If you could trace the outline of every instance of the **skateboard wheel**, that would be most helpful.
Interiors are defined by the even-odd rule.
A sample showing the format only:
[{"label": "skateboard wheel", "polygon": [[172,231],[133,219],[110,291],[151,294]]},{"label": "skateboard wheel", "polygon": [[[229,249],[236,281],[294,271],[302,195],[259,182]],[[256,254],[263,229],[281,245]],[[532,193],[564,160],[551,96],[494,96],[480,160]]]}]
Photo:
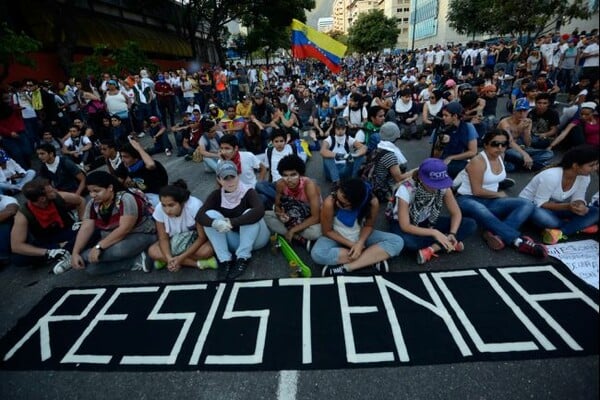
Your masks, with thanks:
[{"label": "skateboard wheel", "polygon": [[297,268],[298,266],[298,264],[294,261],[290,261],[289,264],[290,267],[293,268]]}]

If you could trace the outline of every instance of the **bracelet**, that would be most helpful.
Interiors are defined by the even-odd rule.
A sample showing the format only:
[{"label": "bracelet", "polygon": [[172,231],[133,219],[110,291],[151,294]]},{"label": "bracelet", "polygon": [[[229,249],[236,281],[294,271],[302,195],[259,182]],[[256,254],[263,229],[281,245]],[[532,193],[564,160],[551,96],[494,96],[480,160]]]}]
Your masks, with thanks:
[{"label": "bracelet", "polygon": [[455,237],[456,235],[456,233],[452,232],[450,232],[450,234],[449,232],[447,236],[451,235]]}]

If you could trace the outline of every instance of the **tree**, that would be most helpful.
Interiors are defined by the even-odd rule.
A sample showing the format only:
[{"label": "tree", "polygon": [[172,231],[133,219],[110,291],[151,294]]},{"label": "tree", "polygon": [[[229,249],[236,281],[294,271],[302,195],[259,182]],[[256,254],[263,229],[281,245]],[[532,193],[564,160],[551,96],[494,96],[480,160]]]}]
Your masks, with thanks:
[{"label": "tree", "polygon": [[381,50],[385,48],[391,48],[395,47],[400,30],[397,26],[395,18],[386,18],[382,10],[373,10],[359,16],[349,31],[348,44],[356,51],[363,53]]},{"label": "tree", "polygon": [[346,45],[348,45],[348,36],[343,33],[344,32],[338,31],[331,31],[327,33],[329,34],[328,35],[335,40],[340,42]]},{"label": "tree", "polygon": [[529,42],[540,34],[575,18],[590,19],[594,11],[588,7],[588,0],[531,0],[527,2],[520,0],[452,0],[449,6],[448,21],[450,26],[460,33],[502,35],[508,34],[518,37],[526,36]]},{"label": "tree", "polygon": [[31,67],[35,66],[35,62],[29,55],[29,53],[39,50],[41,46],[41,43],[23,33],[16,33],[5,23],[0,24],[0,63],[2,70],[0,73],[0,81],[3,81],[8,75],[11,64],[15,63]]},{"label": "tree", "polygon": [[100,44],[96,45],[91,55],[85,57],[79,62],[72,64],[70,68],[75,76],[84,77],[91,76],[98,77],[105,72],[121,77],[138,71],[143,67],[154,73],[159,67],[152,62],[134,41],[126,41],[121,48],[110,50],[106,44]]}]

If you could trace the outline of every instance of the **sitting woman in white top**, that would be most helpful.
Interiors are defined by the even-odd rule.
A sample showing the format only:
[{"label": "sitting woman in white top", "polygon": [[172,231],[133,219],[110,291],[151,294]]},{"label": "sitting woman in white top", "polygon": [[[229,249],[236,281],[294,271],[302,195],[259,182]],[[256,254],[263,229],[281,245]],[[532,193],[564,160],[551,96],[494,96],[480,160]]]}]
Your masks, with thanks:
[{"label": "sitting woman in white top", "polygon": [[159,196],[160,201],[153,213],[159,242],[154,243],[148,250],[149,257],[154,261],[154,269],[161,269],[166,266],[170,272],[179,271],[182,266],[203,269],[216,269],[217,265],[212,247],[206,236],[202,227],[195,222],[195,217],[202,205],[202,201],[191,195],[184,180],[177,181],[160,189]]},{"label": "sitting woman in white top", "polygon": [[351,178],[340,182],[339,187],[324,200],[321,211],[321,224],[323,236],[317,240],[311,251],[311,257],[318,264],[324,265],[322,276],[343,275],[356,270],[371,266],[382,272],[388,272],[388,266],[386,260],[399,254],[404,246],[402,238],[395,234],[374,229],[379,207],[379,203],[369,184],[358,178]]},{"label": "sitting woman in white top", "polygon": [[[403,182],[396,192],[397,204],[394,220],[390,226],[392,232],[397,234],[403,238],[406,248],[417,252],[417,264],[423,264],[435,257],[442,250],[448,252],[462,252],[464,248],[463,240],[474,233],[477,228],[476,222],[470,218],[463,218],[451,188],[453,180],[448,176],[447,167],[443,160],[432,158],[428,158],[422,162],[418,170],[413,174],[413,178]],[[448,210],[449,216],[440,215],[444,205]]]},{"label": "sitting woman in white top", "polygon": [[460,182],[457,201],[464,216],[473,218],[484,229],[483,238],[492,250],[501,250],[507,245],[511,245],[520,252],[542,258],[547,257],[547,250],[544,245],[533,241],[530,237],[522,235],[519,230],[522,224],[531,216],[535,207],[530,201],[516,197],[508,197],[506,193],[498,190],[498,185],[507,177],[502,157],[510,141],[509,134],[505,131],[497,129],[486,134],[483,139],[483,150],[469,162],[464,170],[455,179]]},{"label": "sitting woman in white top", "polygon": [[572,234],[589,229],[599,222],[599,210],[597,206],[587,206],[585,199],[586,192],[591,180],[589,175],[598,170],[599,149],[595,146],[589,145],[580,145],[566,152],[558,166],[546,169],[537,174],[521,192],[519,196],[535,203],[536,207],[530,218],[531,222],[543,229],[542,238],[545,244],[554,244]]},{"label": "sitting woman in white top", "polygon": [[[253,187],[241,181],[238,166],[231,161],[222,161],[218,166],[216,173],[218,183],[221,187],[210,194],[196,216],[196,222],[202,225],[220,264],[220,278],[232,280],[242,275],[248,267],[252,255],[252,251],[266,246],[270,238],[270,232],[264,220],[264,209],[263,204],[258,194]],[[235,253],[235,264],[233,259]],[[234,136],[225,136],[235,138]]]}]

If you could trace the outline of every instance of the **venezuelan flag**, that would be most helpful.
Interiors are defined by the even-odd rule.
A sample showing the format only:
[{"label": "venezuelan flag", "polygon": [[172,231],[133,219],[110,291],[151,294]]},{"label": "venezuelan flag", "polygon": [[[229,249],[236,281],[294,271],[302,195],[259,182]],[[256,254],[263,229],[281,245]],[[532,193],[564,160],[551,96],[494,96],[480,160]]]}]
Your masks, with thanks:
[{"label": "venezuelan flag", "polygon": [[341,72],[341,59],[344,55],[347,47],[343,44],[293,18],[292,25],[292,53],[294,58],[314,58],[324,63],[332,72],[337,73]]}]

